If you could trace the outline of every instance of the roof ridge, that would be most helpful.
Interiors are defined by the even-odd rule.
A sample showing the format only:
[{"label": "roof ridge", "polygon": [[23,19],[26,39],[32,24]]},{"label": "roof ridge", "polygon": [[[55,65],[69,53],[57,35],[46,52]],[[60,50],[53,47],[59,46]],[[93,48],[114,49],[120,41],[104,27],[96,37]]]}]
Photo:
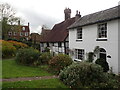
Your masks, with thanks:
[{"label": "roof ridge", "polygon": [[[83,17],[88,16],[94,14],[100,13],[101,12],[110,10],[118,7],[119,6],[120,6],[119,4],[118,6],[114,6],[114,7],[102,10],[89,14],[83,16]],[[82,17],[81,16],[81,18],[82,18]]]}]

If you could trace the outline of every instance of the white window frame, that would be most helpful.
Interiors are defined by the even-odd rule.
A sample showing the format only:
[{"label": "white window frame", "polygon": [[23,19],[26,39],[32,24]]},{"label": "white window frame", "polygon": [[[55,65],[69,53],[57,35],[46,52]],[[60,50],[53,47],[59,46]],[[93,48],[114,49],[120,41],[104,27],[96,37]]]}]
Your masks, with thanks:
[{"label": "white window frame", "polygon": [[102,24],[98,24],[98,36],[97,34],[98,39],[106,39],[108,35],[107,34],[107,23],[100,23]]},{"label": "white window frame", "polygon": [[22,27],[22,30],[25,31],[25,27]]},{"label": "white window frame", "polygon": [[16,36],[16,34],[18,33],[14,32],[14,36]]},{"label": "white window frame", "polygon": [[8,35],[11,36],[12,34],[12,32],[8,32]]},{"label": "white window frame", "polygon": [[84,60],[85,50],[83,49],[75,49],[75,60],[81,61]]},{"label": "white window frame", "polygon": [[25,36],[28,36],[28,32],[25,32]]},{"label": "white window frame", "polygon": [[80,28],[77,28],[77,38],[76,36],[77,40],[82,40],[83,38],[83,32],[82,27],[78,27]]}]

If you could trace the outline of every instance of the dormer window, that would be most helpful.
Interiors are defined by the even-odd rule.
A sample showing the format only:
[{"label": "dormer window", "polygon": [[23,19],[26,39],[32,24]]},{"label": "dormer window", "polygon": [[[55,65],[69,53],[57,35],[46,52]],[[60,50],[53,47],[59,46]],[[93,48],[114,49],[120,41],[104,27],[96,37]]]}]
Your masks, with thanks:
[{"label": "dormer window", "polygon": [[25,31],[25,27],[22,27],[22,30]]}]

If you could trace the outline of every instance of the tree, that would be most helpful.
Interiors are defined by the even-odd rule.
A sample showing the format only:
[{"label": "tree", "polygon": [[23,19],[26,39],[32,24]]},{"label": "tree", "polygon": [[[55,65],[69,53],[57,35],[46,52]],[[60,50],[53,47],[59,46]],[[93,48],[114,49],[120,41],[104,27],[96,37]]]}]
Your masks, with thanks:
[{"label": "tree", "polygon": [[0,4],[0,13],[2,17],[1,16],[2,28],[2,39],[3,39],[7,38],[8,34],[7,36],[9,29],[9,25],[17,24],[15,23],[17,22],[21,19],[17,17],[15,17],[16,12],[15,9],[12,8],[9,4],[5,3],[2,4]]},{"label": "tree", "polygon": [[7,19],[7,23],[8,22],[15,17],[15,15],[16,11],[7,3],[2,3],[4,4],[0,4],[0,12],[2,16],[3,20],[5,18]]}]

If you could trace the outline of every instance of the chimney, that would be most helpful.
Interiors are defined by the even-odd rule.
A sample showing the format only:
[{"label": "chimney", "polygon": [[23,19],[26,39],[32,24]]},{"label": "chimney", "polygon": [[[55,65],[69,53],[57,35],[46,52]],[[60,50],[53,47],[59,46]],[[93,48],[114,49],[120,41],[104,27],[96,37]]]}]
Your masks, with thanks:
[{"label": "chimney", "polygon": [[29,21],[28,23],[28,28],[29,26]]},{"label": "chimney", "polygon": [[75,17],[75,21],[76,21],[81,17],[80,12],[79,13],[77,9]]},{"label": "chimney", "polygon": [[18,25],[20,25],[20,20],[18,20]]},{"label": "chimney", "polygon": [[71,9],[67,8],[64,10],[65,18],[66,21],[68,19],[71,18]]}]

